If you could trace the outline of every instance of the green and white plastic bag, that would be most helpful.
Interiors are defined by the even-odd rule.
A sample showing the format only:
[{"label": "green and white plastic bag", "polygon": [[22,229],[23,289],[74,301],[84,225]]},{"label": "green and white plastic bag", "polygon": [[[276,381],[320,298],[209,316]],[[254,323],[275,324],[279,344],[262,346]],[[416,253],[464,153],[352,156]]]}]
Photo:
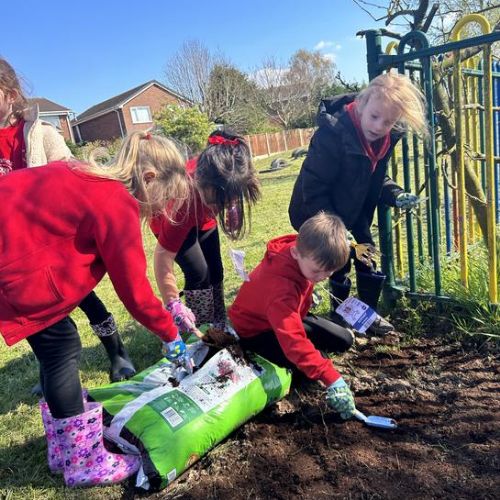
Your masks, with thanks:
[{"label": "green and white plastic bag", "polygon": [[[273,364],[258,355],[249,355],[245,360],[233,347],[217,352],[205,365],[192,375],[184,378],[178,383],[175,379],[173,365],[164,359],[127,381],[109,385],[89,391],[89,396],[94,400],[102,403],[105,411],[106,437],[119,445],[123,450],[141,453],[143,465],[138,475],[136,485],[145,489],[160,489],[166,486],[233,431],[270,404],[284,397],[289,391],[291,379],[289,371]],[[189,347],[195,358],[206,355],[206,346],[199,342]]]}]

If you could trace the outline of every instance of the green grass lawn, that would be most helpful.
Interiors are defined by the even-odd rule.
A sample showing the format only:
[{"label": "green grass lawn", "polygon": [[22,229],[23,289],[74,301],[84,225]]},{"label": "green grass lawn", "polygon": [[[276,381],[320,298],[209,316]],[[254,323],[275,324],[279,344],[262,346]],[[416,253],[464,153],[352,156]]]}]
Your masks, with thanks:
[{"label": "green grass lawn", "polygon": [[[0,346],[0,384],[2,396],[0,402],[0,499],[42,499],[79,498],[105,499],[122,498],[123,490],[121,485],[83,490],[66,489],[61,476],[53,476],[49,473],[46,457],[46,445],[36,397],[29,394],[38,377],[38,364],[27,343],[23,341],[13,347]],[[262,183],[262,199],[253,211],[251,232],[244,240],[235,243],[222,236],[222,254],[225,265],[225,280],[227,304],[231,303],[242,281],[233,270],[228,253],[229,248],[245,249],[247,270],[253,268],[263,256],[267,241],[273,237],[293,231],[288,220],[288,204],[294,182],[303,159],[298,159],[282,170],[260,175]],[[109,280],[105,277],[96,291],[118,322],[122,336],[138,371],[142,370],[157,361],[160,356],[160,343],[158,339],[133,321],[117,297]],[[81,377],[84,386],[95,387],[108,382],[108,363],[104,348],[91,331],[84,315],[77,309],[72,315],[78,326],[82,341]],[[153,284],[154,278],[151,263],[155,241],[149,231],[145,231],[145,249],[150,261],[149,276]],[[290,153],[284,153],[256,161],[257,171],[268,169],[272,159],[279,157],[290,159]],[[179,271],[178,286],[182,287],[182,278]]]}]

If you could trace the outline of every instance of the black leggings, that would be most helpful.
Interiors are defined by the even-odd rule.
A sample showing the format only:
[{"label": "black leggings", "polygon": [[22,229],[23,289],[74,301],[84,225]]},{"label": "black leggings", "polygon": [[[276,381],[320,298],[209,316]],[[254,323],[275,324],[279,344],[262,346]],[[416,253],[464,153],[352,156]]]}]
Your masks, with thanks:
[{"label": "black leggings", "polygon": [[197,290],[206,289],[213,285],[223,282],[223,268],[221,256],[219,236],[217,227],[210,229],[206,231],[202,231],[195,227],[188,234],[182,246],[176,256],[175,260],[181,268],[185,277],[185,290]]},{"label": "black leggings", "polygon": [[110,314],[103,303],[94,291],[92,291],[87,295],[79,305],[79,308],[83,311],[91,325],[95,325],[100,324],[108,318]]},{"label": "black leggings", "polygon": [[80,414],[84,411],[82,396],[82,389],[79,374],[79,363],[82,347],[79,335],[75,324],[72,319],[68,316],[55,324],[27,338],[27,340],[40,364],[40,380],[45,399],[54,418],[64,418]]},{"label": "black leggings", "polygon": [[[329,353],[341,353],[346,351],[352,346],[353,338],[348,330],[324,318],[311,315],[307,315],[303,320],[304,328],[308,337],[317,349]],[[297,368],[285,355],[277,339],[276,334],[272,331],[266,331],[254,337],[248,338],[241,338],[240,342],[243,348],[261,355],[265,358],[281,367],[289,368],[296,372]]]}]

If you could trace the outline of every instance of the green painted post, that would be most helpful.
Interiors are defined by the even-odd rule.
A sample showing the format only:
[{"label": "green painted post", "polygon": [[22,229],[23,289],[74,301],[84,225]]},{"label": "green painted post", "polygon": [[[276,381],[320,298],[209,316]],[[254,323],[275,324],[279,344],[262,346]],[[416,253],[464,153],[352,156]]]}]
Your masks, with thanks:
[{"label": "green painted post", "polygon": [[[413,133],[412,140],[413,152],[413,156],[414,178],[415,194],[418,194],[421,186],[420,167],[420,160],[419,141],[417,136]],[[424,263],[423,233],[422,222],[422,204],[419,204],[416,210],[417,218],[416,222],[417,230],[417,242],[419,262],[422,264]],[[424,196],[421,193],[420,196]]]},{"label": "green painted post", "polygon": [[[381,269],[386,278],[383,291],[383,299],[385,304],[390,304],[394,298],[390,292],[395,285],[394,258],[392,228],[392,221],[390,209],[384,203],[379,203],[377,208],[379,232],[379,245],[381,253]],[[381,74],[382,70],[379,64],[379,57],[382,53],[382,43],[380,31],[376,30],[366,31],[367,65],[369,81]]]},{"label": "green painted post", "polygon": [[[440,245],[439,244],[440,239],[439,228],[439,207],[435,153],[436,155],[434,125],[434,114],[432,84],[432,69],[430,56],[422,57],[424,93],[427,101],[427,114],[429,125],[429,131],[430,137],[425,148],[425,163],[426,163],[429,182],[429,211],[428,216],[430,224],[431,234],[430,247],[434,268],[434,276],[435,294],[440,297],[441,293]],[[405,35],[400,41],[398,49],[398,56],[404,52],[405,45],[411,41],[413,46],[417,42],[421,51],[429,48],[429,43],[427,38],[423,32],[418,31],[414,31]],[[404,61],[399,64],[399,71],[404,72]]]},{"label": "green painted post", "polygon": [[439,203],[438,184],[436,160],[436,149],[434,119],[434,114],[432,82],[432,64],[429,56],[425,57],[423,65],[425,94],[427,99],[427,110],[430,136],[426,148],[429,177],[430,205],[430,215],[433,232],[432,239],[432,252],[434,272],[434,276],[435,294],[440,297],[442,293],[440,258],[440,235],[439,212]]}]

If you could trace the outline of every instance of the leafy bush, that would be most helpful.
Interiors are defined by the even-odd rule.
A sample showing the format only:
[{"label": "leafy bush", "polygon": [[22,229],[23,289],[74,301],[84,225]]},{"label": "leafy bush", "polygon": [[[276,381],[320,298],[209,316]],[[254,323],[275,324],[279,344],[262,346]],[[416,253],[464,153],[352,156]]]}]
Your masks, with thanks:
[{"label": "leafy bush", "polygon": [[182,143],[188,148],[188,154],[194,154],[199,152],[205,147],[208,136],[215,126],[208,118],[208,116],[195,107],[188,108],[177,105],[167,105],[155,116],[154,120],[157,127],[166,135],[173,138]]},{"label": "leafy bush", "polygon": [[98,151],[96,158],[98,161],[102,156],[108,158],[114,156],[120,147],[122,142],[122,138],[118,138],[112,141],[105,141],[99,140],[87,142],[78,145],[72,144],[70,149],[74,157],[83,161],[88,161],[90,155],[97,151]]}]

